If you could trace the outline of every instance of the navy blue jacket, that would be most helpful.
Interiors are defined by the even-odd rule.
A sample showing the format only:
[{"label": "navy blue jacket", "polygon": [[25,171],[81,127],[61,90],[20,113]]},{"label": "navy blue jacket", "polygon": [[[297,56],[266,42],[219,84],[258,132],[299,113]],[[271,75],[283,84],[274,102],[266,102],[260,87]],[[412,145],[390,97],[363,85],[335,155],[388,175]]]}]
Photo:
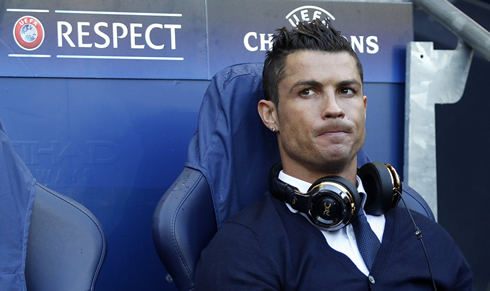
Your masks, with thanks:
[{"label": "navy blue jacket", "polygon": [[[231,218],[215,236],[203,253],[197,267],[195,279],[196,290],[366,290],[432,290],[432,283],[426,260],[420,242],[414,234],[414,228],[405,209],[399,206],[386,214],[386,223],[382,245],[371,271],[375,283],[371,283],[347,256],[332,249],[327,243],[321,232],[301,215],[292,213],[283,202],[278,200],[268,193],[262,200]],[[472,274],[469,266],[455,242],[440,225],[416,212],[412,212],[414,219],[423,233],[423,238],[431,264],[438,290],[472,290]]]}]

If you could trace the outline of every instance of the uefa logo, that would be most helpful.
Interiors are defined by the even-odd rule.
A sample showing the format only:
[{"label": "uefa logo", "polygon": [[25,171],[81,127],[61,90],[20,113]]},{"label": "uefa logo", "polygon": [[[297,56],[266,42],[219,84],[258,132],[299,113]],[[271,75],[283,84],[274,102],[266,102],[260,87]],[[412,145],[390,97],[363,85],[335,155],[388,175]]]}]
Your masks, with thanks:
[{"label": "uefa logo", "polygon": [[37,18],[30,16],[24,16],[17,20],[14,26],[13,33],[14,38],[17,44],[23,49],[29,51],[35,50],[40,47],[43,42],[45,34],[44,28],[41,22]]},{"label": "uefa logo", "polygon": [[292,11],[285,17],[293,27],[296,27],[300,21],[305,21],[309,22],[315,19],[319,19],[324,21],[325,17],[335,21],[335,17],[331,13],[324,9],[316,6],[303,6],[297,8]]}]

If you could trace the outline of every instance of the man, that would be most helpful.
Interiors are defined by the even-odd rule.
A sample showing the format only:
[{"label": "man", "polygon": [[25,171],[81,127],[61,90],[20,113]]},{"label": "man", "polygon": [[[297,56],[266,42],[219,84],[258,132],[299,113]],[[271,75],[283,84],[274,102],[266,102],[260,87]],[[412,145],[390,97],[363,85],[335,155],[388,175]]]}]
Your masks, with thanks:
[{"label": "man", "polygon": [[[288,30],[283,27],[275,37],[273,49],[267,53],[263,75],[265,100],[259,101],[258,110],[264,125],[277,134],[282,170],[273,171],[272,180],[277,179],[303,193],[309,193],[310,186],[320,178],[334,176],[344,179],[354,186],[362,199],[355,211],[359,217],[366,217],[378,247],[370,260],[365,257],[363,244],[356,236],[358,231],[353,225],[358,216],[340,229],[328,229],[313,222],[290,202],[278,199],[269,193],[260,201],[230,219],[216,235],[202,254],[195,276],[196,290],[431,290],[471,290],[472,276],[469,266],[453,240],[439,225],[424,216],[413,213],[414,220],[424,232],[424,240],[432,267],[430,271],[419,240],[413,234],[413,225],[406,211],[399,206],[387,212],[366,215],[362,206],[367,202],[362,180],[357,175],[357,154],[364,143],[367,99],[363,94],[363,71],[358,58],[346,39],[327,20],[323,23],[317,20],[311,23],[300,23],[296,29]],[[325,204],[325,212],[330,212],[330,205]]]}]

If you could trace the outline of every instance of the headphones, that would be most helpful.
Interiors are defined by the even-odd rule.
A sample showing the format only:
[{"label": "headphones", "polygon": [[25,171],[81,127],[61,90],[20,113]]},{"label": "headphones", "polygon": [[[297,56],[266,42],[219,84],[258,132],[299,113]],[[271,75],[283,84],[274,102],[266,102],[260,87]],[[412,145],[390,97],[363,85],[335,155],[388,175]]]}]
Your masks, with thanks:
[{"label": "headphones", "polygon": [[[279,173],[282,169],[282,164],[278,163],[271,168],[269,179],[269,183],[270,191],[273,196],[289,204],[294,209],[306,215],[312,223],[328,231],[334,231],[344,227],[350,223],[361,207],[361,197],[356,188],[351,182],[344,178],[339,176],[327,176],[319,179],[312,184],[307,193],[302,193],[296,188],[281,181],[278,177]],[[367,194],[367,200],[364,207],[365,212],[372,215],[381,215],[396,207],[401,197],[402,187],[399,177],[395,169],[391,165],[378,162],[372,162],[364,165],[357,171]]]}]

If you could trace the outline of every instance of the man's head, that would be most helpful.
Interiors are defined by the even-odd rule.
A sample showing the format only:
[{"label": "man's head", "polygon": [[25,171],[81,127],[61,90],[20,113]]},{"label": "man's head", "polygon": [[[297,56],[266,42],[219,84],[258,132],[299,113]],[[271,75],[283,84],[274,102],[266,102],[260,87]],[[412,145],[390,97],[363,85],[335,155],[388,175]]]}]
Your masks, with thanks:
[{"label": "man's head", "polygon": [[343,36],[332,28],[317,21],[311,24],[300,24],[297,29],[289,31],[283,28],[275,39],[273,50],[269,52],[264,69],[264,84],[267,98],[260,101],[258,107],[259,113],[265,125],[277,133],[279,148],[284,171],[293,176],[311,182],[326,175],[341,175],[355,183],[357,164],[356,155],[364,143],[367,99],[363,94],[362,70],[358,59]]},{"label": "man's head", "polygon": [[310,23],[304,22],[300,22],[295,29],[289,30],[284,27],[276,31],[279,33],[273,36],[273,49],[267,52],[264,64],[263,77],[264,95],[266,100],[271,100],[277,105],[279,101],[277,91],[277,85],[284,76],[285,59],[289,55],[300,50],[307,50],[329,52],[348,52],[356,61],[358,70],[361,81],[363,81],[363,70],[362,65],[358,57],[345,37],[332,26],[329,19],[325,19],[324,23],[317,19]]}]

